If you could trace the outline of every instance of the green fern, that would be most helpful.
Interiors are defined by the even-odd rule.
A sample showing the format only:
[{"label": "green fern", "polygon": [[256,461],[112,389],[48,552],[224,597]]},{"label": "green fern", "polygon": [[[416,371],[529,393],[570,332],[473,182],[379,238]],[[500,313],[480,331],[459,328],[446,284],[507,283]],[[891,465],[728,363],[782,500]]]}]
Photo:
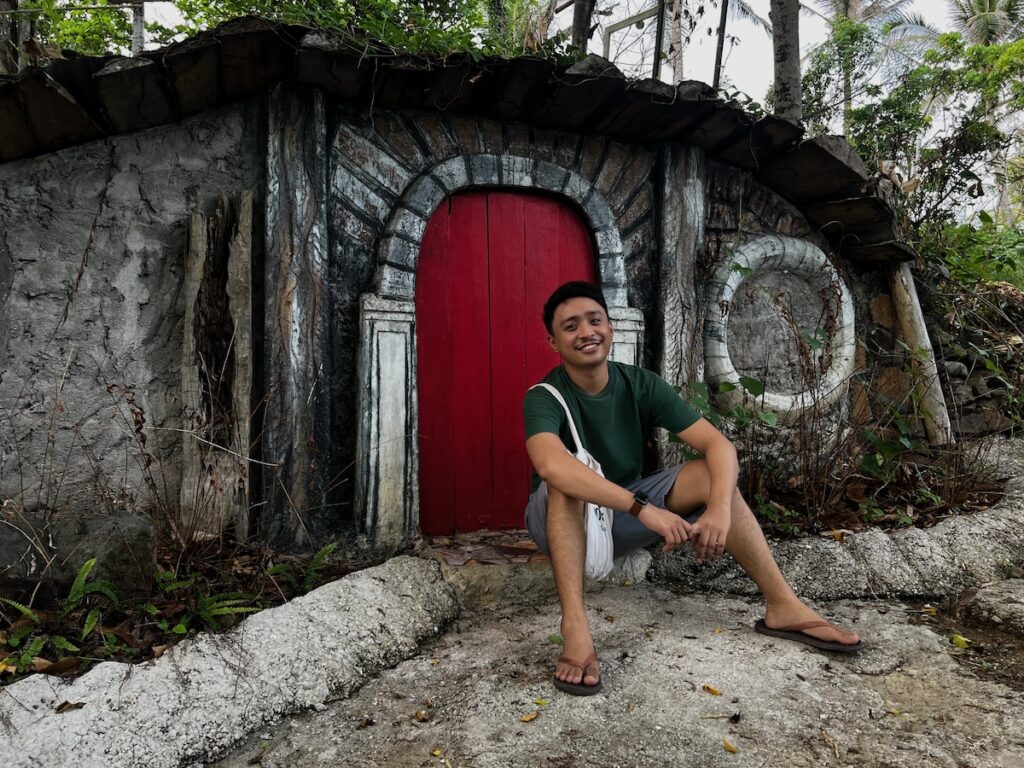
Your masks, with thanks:
[{"label": "green fern", "polygon": [[100,615],[100,611],[99,607],[94,607],[86,617],[80,639],[84,641],[95,628],[99,622]]},{"label": "green fern", "polygon": [[305,575],[303,581],[304,591],[308,592],[314,587],[319,576],[329,557],[337,546],[337,542],[331,542],[320,549],[311,560],[305,571]]},{"label": "green fern", "polygon": [[4,597],[0,597],[0,602],[8,605],[12,607],[35,624],[39,624],[40,622],[38,615],[26,606],[12,599]]},{"label": "green fern", "polygon": [[101,579],[89,580],[89,576],[96,563],[96,558],[85,561],[79,570],[68,594],[64,600],[59,617],[64,618],[73,611],[77,609],[81,603],[89,594],[101,594],[108,598],[115,607],[120,605],[120,597],[115,586],[111,582]]},{"label": "green fern", "polygon": [[62,636],[58,635],[50,635],[48,639],[49,644],[54,648],[60,651],[65,651],[71,653],[77,653],[80,651],[79,647],[72,643]]}]

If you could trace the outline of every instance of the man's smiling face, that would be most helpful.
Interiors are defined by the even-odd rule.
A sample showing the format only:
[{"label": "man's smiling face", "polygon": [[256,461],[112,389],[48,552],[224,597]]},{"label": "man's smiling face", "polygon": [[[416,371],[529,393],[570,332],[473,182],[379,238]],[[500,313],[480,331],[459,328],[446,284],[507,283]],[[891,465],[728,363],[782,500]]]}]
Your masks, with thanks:
[{"label": "man's smiling face", "polygon": [[606,361],[611,348],[613,329],[606,313],[599,303],[590,298],[576,297],[563,302],[555,310],[552,323],[552,335],[548,337],[550,345],[562,358],[565,363],[571,366],[586,367],[602,364]]}]

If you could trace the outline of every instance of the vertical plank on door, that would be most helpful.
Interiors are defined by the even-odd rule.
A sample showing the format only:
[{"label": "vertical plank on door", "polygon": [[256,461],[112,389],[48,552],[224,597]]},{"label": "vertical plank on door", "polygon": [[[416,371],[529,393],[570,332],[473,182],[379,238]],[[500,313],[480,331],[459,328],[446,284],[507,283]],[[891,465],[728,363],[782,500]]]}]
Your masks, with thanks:
[{"label": "vertical plank on door", "polygon": [[453,422],[451,392],[453,372],[450,362],[452,353],[451,312],[453,297],[450,293],[451,272],[450,245],[450,201],[444,201],[428,222],[421,244],[416,290],[417,381],[419,404],[418,444],[419,453],[421,529],[428,535],[450,533],[455,527],[453,500],[456,492],[453,453]]},{"label": "vertical plank on door", "polygon": [[490,246],[490,282],[492,386],[491,411],[494,437],[492,475],[494,505],[492,528],[522,527],[527,489],[522,468],[528,464],[522,425],[522,399],[527,387],[526,355],[529,306],[526,301],[525,229],[536,222],[526,219],[525,197],[517,194],[490,192],[489,197],[488,235]]},{"label": "vertical plank on door", "polygon": [[[525,203],[526,217],[529,224],[526,229],[525,254],[527,321],[525,331],[527,338],[527,375],[531,384],[540,381],[558,362],[557,354],[551,349],[547,339],[547,333],[541,319],[543,305],[552,292],[560,285],[559,248],[559,227],[558,204],[545,198],[529,198]],[[544,215],[546,209],[549,215]]]},{"label": "vertical plank on door", "polygon": [[454,440],[453,456],[455,484],[454,497],[456,531],[478,530],[490,514],[492,503],[490,463],[492,450],[491,411],[491,331],[488,271],[487,199],[484,194],[454,196],[451,201],[450,262],[451,333],[453,340],[451,359],[452,379],[450,394]]}]

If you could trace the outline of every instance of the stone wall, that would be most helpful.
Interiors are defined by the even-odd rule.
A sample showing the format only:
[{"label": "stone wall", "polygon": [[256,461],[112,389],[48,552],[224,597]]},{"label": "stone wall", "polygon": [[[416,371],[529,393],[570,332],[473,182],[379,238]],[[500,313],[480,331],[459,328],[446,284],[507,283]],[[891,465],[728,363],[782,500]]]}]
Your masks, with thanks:
[{"label": "stone wall", "polygon": [[261,188],[260,104],[252,102],[192,117],[178,124],[86,144],[42,157],[0,165],[0,497],[19,500],[29,510],[91,514],[123,508],[149,508],[155,503],[174,506],[181,472],[176,458],[181,442],[181,378],[183,257],[189,211],[212,209],[219,194]]}]

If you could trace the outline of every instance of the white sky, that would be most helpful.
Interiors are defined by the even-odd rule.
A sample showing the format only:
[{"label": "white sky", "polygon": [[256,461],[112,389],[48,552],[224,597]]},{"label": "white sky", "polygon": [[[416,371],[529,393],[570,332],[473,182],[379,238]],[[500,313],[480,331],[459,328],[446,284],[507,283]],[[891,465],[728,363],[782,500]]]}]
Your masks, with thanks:
[{"label": "white sky", "polygon": [[[730,16],[726,34],[735,40],[727,39],[724,51],[724,81],[732,82],[733,87],[762,102],[773,78],[773,60],[770,37],[754,23]],[[651,17],[642,31],[635,28],[612,35],[611,57],[627,74],[649,76],[653,53],[654,25]],[[717,31],[719,11],[708,3],[708,10],[700,25],[695,29],[685,53],[683,78],[712,82],[717,34],[708,35],[708,30]],[[801,49],[805,54],[828,36],[827,23],[820,17],[802,11],[800,18],[800,33]],[[945,0],[917,0],[909,8],[922,15],[933,26],[944,31],[950,28]],[[607,23],[627,17],[656,4],[656,0],[614,0],[615,11]],[[763,18],[769,18],[770,0],[747,0],[748,5]],[[591,52],[601,54],[603,46],[602,31],[599,27],[591,41]],[[641,51],[647,57],[643,73],[631,68]],[[571,8],[559,14],[558,27],[571,24]],[[814,8],[818,7],[810,0],[803,0],[803,4]],[[671,79],[671,72],[665,72],[662,79]],[[599,0],[598,6],[611,5],[603,0]]]}]

